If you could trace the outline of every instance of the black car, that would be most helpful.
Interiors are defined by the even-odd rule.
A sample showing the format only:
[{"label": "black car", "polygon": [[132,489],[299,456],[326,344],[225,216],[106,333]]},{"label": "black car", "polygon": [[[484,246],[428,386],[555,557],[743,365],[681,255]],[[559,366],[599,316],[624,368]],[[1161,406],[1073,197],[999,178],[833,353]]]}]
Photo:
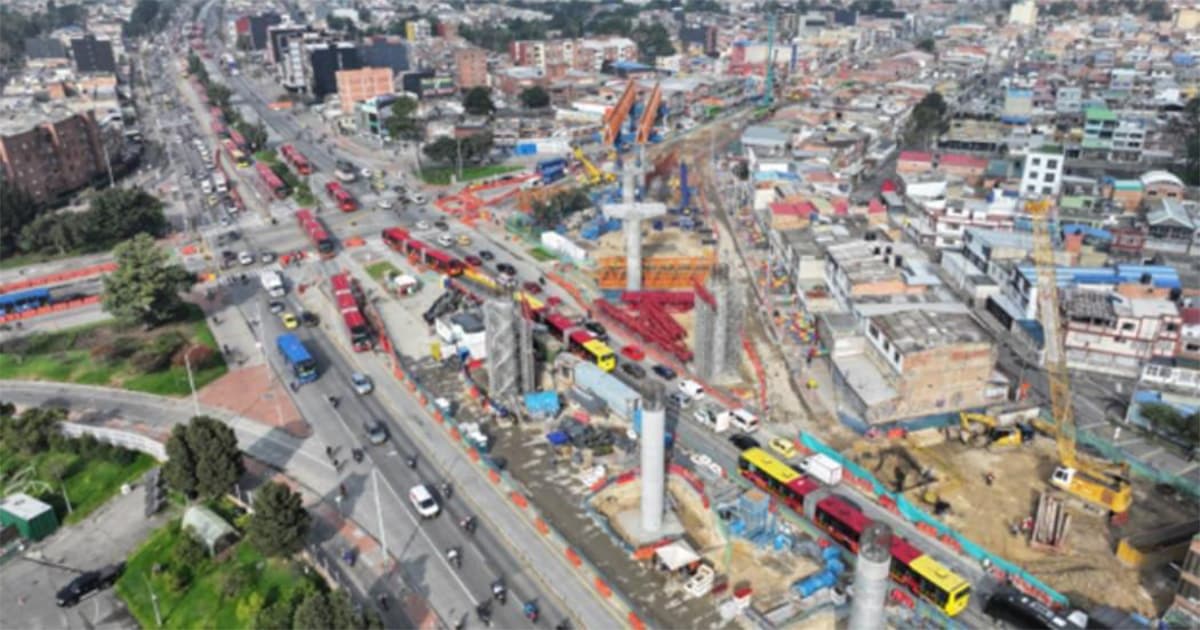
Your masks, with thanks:
[{"label": "black car", "polygon": [[516,276],[517,272],[516,268],[512,265],[508,263],[501,262],[496,265],[496,267],[499,272],[509,276]]},{"label": "black car", "polygon": [[121,575],[124,569],[124,562],[94,571],[88,571],[78,576],[56,593],[56,602],[59,607],[68,607],[73,606],[90,593],[94,591],[106,589],[112,586]]},{"label": "black car", "polygon": [[434,226],[438,229],[444,231],[448,231],[450,228],[446,222],[442,220],[438,220],[434,222]]},{"label": "black car", "polygon": [[274,300],[269,303],[269,311],[273,314],[279,314],[286,310],[286,306],[283,302]]},{"label": "black car", "polygon": [[625,363],[621,365],[621,370],[634,379],[643,379],[646,375],[645,369],[640,365],[632,363]]},{"label": "black car", "polygon": [[482,250],[478,252],[478,257],[485,261],[490,261],[494,259],[494,254],[488,250]]},{"label": "black car", "polygon": [[299,319],[302,324],[307,327],[315,327],[319,325],[320,321],[318,317],[314,313],[307,311],[302,311],[299,316]]},{"label": "black car", "polygon": [[665,365],[659,364],[655,364],[652,368],[653,372],[664,380],[670,381],[675,379],[677,375],[673,369]]},{"label": "black car", "polygon": [[608,340],[607,332],[604,326],[598,322],[592,321],[583,322],[583,327],[589,332],[601,340]]},{"label": "black car", "polygon": [[740,450],[746,450],[752,448],[760,448],[760,445],[756,439],[744,434],[737,434],[730,436],[729,441]]}]

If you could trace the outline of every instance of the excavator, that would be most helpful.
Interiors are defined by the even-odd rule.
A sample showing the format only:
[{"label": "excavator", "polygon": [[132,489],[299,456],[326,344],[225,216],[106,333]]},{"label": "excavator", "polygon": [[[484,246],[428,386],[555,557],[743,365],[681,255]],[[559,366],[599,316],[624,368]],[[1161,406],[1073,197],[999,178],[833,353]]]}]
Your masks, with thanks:
[{"label": "excavator", "polygon": [[1034,259],[1037,279],[1039,320],[1042,326],[1045,346],[1045,365],[1049,383],[1051,408],[1054,421],[1057,450],[1060,462],[1048,481],[1054,486],[1086,502],[1107,510],[1114,525],[1126,522],[1132,501],[1132,489],[1129,479],[1128,464],[1106,465],[1088,462],[1078,456],[1076,446],[1077,429],[1074,418],[1069,379],[1059,322],[1059,305],[1053,239],[1049,228],[1052,205],[1047,199],[1029,200],[1024,206],[1032,218],[1034,237]]},{"label": "excavator", "polygon": [[[989,415],[980,413],[960,412],[961,436],[964,443],[972,441],[974,437],[982,436],[985,440],[984,445],[990,449],[998,449],[1018,446],[1032,440],[1034,432],[1033,427],[1025,424],[1018,424],[1010,426],[1001,426],[996,418]],[[986,429],[978,434],[972,428],[972,424],[982,425]]]},{"label": "excavator", "polygon": [[615,174],[601,169],[588,159],[586,155],[580,147],[574,148],[574,156],[584,168],[584,174],[586,178],[586,182],[591,185],[597,185],[614,182],[616,178]]}]

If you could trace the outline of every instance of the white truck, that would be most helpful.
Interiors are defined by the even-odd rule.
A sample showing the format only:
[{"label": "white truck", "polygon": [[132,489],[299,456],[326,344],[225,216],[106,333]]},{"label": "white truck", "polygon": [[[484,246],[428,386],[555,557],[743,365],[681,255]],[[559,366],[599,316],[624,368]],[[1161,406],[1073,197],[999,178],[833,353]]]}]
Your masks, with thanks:
[{"label": "white truck", "polygon": [[706,427],[719,434],[727,430],[730,427],[729,414],[711,406],[703,406],[694,412],[693,417],[699,424]]},{"label": "white truck", "polygon": [[286,294],[286,288],[282,276],[278,271],[271,269],[262,270],[260,277],[263,288],[267,292],[269,296],[277,298],[282,297]]},{"label": "white truck", "polygon": [[823,454],[818,453],[805,459],[803,463],[802,468],[805,473],[826,485],[836,485],[841,481],[842,475],[842,469],[841,465],[831,458]]},{"label": "white truck", "polygon": [[224,194],[228,192],[228,183],[224,174],[218,171],[213,173],[212,177],[215,190],[218,194]]}]

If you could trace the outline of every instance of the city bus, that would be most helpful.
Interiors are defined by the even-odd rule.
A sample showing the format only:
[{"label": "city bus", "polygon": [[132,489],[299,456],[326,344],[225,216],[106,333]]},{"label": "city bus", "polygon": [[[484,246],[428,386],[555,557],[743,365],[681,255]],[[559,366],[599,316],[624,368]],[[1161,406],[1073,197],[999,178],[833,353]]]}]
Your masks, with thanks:
[{"label": "city bus", "polygon": [[336,181],[330,181],[325,186],[327,194],[332,198],[337,205],[340,211],[347,213],[352,212],[358,209],[357,203],[353,196]]},{"label": "city bus", "polygon": [[357,352],[368,351],[372,347],[371,330],[367,321],[360,308],[362,297],[350,275],[346,272],[331,276],[331,285],[334,295],[335,302],[351,340],[352,347]]},{"label": "city bus", "polygon": [[304,176],[310,175],[313,171],[311,164],[303,154],[291,144],[280,145],[279,152],[299,175]]},{"label": "city bus", "polygon": [[298,224],[323,258],[328,258],[334,256],[334,241],[318,219],[314,216],[311,210],[302,209],[294,213]]},{"label": "city bus", "polygon": [[301,340],[294,334],[286,333],[278,336],[276,340],[278,350],[292,371],[293,376],[301,384],[315,381],[318,377],[318,372],[316,362]]},{"label": "city bus", "polygon": [[48,289],[34,289],[30,290],[0,295],[0,314],[18,313],[42,307],[50,303],[50,293]]},{"label": "city bus", "polygon": [[239,150],[244,151],[248,150],[245,138],[238,132],[231,128],[228,131],[228,138]]},{"label": "city bus", "polygon": [[268,164],[260,161],[255,163],[255,168],[260,178],[270,193],[278,199],[282,199],[286,198],[290,191],[287,186],[274,172]]}]

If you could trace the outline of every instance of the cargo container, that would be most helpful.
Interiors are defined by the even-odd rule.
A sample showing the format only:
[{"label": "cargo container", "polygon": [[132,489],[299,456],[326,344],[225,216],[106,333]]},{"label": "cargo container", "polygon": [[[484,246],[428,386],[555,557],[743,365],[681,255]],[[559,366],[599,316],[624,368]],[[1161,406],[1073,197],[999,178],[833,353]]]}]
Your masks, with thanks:
[{"label": "cargo container", "polygon": [[0,526],[6,527],[13,526],[17,529],[22,538],[32,541],[39,541],[54,533],[60,524],[52,506],[25,494],[17,493],[0,500]]},{"label": "cargo container", "polygon": [[842,475],[842,466],[824,454],[816,454],[805,459],[803,465],[804,472],[815,479],[827,485],[835,485],[840,482]]},{"label": "cargo container", "polygon": [[602,370],[593,364],[581,361],[574,366],[574,379],[575,385],[593,394],[603,400],[612,414],[629,421],[633,420],[634,410],[638,407],[641,397],[637,392],[612,375]]}]

